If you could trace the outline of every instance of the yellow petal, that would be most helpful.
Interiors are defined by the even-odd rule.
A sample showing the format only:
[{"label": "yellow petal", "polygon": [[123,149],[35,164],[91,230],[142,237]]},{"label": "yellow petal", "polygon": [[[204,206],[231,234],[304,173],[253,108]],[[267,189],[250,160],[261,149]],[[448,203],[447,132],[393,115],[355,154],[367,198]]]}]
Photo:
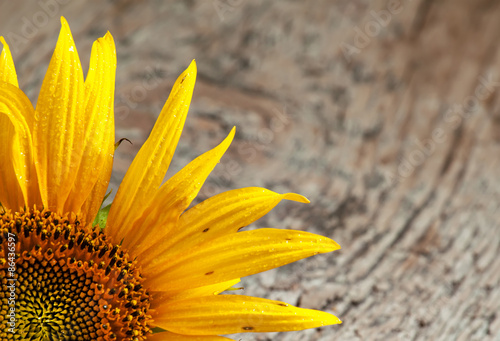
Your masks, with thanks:
[{"label": "yellow petal", "polygon": [[199,245],[194,249],[182,250],[174,255],[162,255],[144,264],[143,272],[146,278],[146,284],[155,290],[173,293],[199,286],[208,285],[265,271],[308,257],[321,253],[330,252],[341,248],[336,242],[328,238],[303,231],[271,229],[259,229],[250,231],[241,232],[221,237]]},{"label": "yellow petal", "polygon": [[[154,237],[155,244],[150,247],[144,255],[144,260],[148,262],[161,254],[174,254],[180,250],[192,248],[202,243],[229,233],[234,233],[265,215],[283,199],[298,201],[305,203],[310,202],[304,197],[293,193],[279,194],[263,188],[249,187],[225,192],[208,199],[190,209],[181,216],[178,223],[173,227],[166,238]],[[137,238],[137,244],[146,239]],[[150,233],[158,229],[161,225],[154,229],[149,229]],[[151,241],[146,244],[151,246]]]},{"label": "yellow petal", "polygon": [[0,164],[0,204],[7,209],[18,210],[26,205],[25,197],[18,180],[18,177],[15,171],[14,165],[15,159],[13,151],[15,144],[19,145],[19,138],[15,135],[19,135],[15,128],[20,126],[19,123],[12,118],[0,111],[0,124],[2,128],[0,130],[0,158],[3,160]]},{"label": "yellow petal", "polygon": [[177,300],[182,300],[190,298],[201,297],[213,295],[217,295],[231,288],[240,282],[239,278],[228,281],[217,283],[211,285],[199,287],[191,289],[184,290],[174,295],[166,294],[162,292],[152,292],[154,299],[151,305],[151,309],[156,309],[160,306],[165,304],[170,301]]},{"label": "yellow petal", "polygon": [[20,208],[33,203],[29,198],[31,185],[36,189],[37,181],[33,161],[33,153],[32,138],[30,128],[33,118],[34,110],[29,100],[23,92],[18,88],[10,83],[0,82],[0,160],[0,201],[4,207],[17,210]]},{"label": "yellow petal", "polygon": [[87,199],[83,204],[80,210],[79,218],[81,222],[91,223],[93,222],[101,206],[107,190],[112,171],[112,165],[113,159],[111,158],[105,162],[108,164],[103,165],[98,181],[95,184],[90,194]]},{"label": "yellow petal", "polygon": [[168,332],[163,332],[151,335],[147,337],[147,341],[227,341],[232,340],[225,337],[215,336],[200,336],[184,335],[176,334],[166,331]]},{"label": "yellow petal", "polygon": [[181,134],[189,107],[194,87],[196,76],[196,65],[194,60],[190,65],[179,77],[175,83],[168,99],[149,137],[134,159],[121,184],[110,211],[107,222],[107,230],[109,234],[119,239],[124,235],[122,229],[127,229],[136,217],[141,216],[143,212],[160,186],[166,173]]},{"label": "yellow petal", "polygon": [[75,180],[82,154],[81,146],[84,136],[84,126],[82,110],[84,103],[84,86],[82,69],[75,45],[67,21],[62,17],[62,26],[58,41],[46,75],[42,85],[35,113],[34,136],[35,160],[43,203],[49,209],[62,213],[67,198]]},{"label": "yellow petal", "polygon": [[336,316],[320,311],[298,308],[282,302],[252,297],[236,295],[219,295],[173,302],[165,305],[159,312],[159,316],[155,317],[155,323],[160,327],[176,333],[192,335],[207,335],[228,334],[246,332],[273,332],[294,331],[342,323]]},{"label": "yellow petal", "polygon": [[[174,220],[176,221],[183,211],[188,207],[199,191],[208,176],[217,164],[231,143],[234,137],[235,129],[233,128],[225,140],[216,147],[198,157],[187,165],[170,179],[157,191],[152,200],[150,206],[146,208],[142,216],[133,224],[127,227],[122,227],[121,232],[124,238],[123,245],[127,247],[132,254],[138,255],[149,248],[158,240],[163,240],[166,235],[171,231],[175,233],[170,227],[175,225],[168,223]],[[154,252],[162,252],[163,248]]]},{"label": "yellow petal", "polygon": [[[109,177],[100,180],[100,176],[109,176],[112,166],[114,147],[114,97],[116,62],[115,44],[109,31],[104,37],[97,40],[93,45],[90,62],[89,71],[85,83],[85,116],[82,118],[85,126],[85,136],[80,148],[84,149],[83,154],[77,173],[77,179],[74,183],[64,209],[65,212],[71,212],[80,213],[81,206],[89,196],[97,181],[107,183]],[[101,203],[102,197],[96,197],[97,193],[93,192],[91,200]]]},{"label": "yellow petal", "polygon": [[0,55],[0,81],[8,83],[18,87],[18,82],[14,64],[10,49],[4,38],[0,35],[0,41],[3,45],[3,49]]}]

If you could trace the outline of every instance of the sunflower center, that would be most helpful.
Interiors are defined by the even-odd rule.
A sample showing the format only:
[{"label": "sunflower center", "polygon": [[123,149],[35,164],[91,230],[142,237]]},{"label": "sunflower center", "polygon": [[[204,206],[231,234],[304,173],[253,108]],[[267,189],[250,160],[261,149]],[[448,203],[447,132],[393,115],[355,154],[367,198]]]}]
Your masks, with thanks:
[{"label": "sunflower center", "polygon": [[109,242],[100,227],[82,226],[73,213],[61,216],[46,210],[41,211],[36,208],[20,212],[0,212],[0,277],[2,285],[0,292],[0,340],[126,340],[141,341],[150,331],[151,317],[148,312],[151,296],[142,286],[143,279],[134,262],[120,246]]}]

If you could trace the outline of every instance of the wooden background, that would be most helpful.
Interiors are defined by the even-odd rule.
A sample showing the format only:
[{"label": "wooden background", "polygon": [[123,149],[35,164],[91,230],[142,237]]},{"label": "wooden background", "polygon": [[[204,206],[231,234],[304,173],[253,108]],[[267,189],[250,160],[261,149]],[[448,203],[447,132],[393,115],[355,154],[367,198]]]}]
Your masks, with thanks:
[{"label": "wooden background", "polygon": [[117,151],[112,185],[115,189],[152,126],[177,75],[195,58],[198,64],[199,76],[189,117],[170,174],[223,139],[233,125],[237,126],[237,138],[201,192],[199,200],[228,189],[256,185],[283,192],[292,191],[307,195],[312,204],[284,203],[255,225],[302,229],[327,235],[342,244],[342,250],[245,279],[245,294],[283,300],[300,306],[332,311],[344,321],[343,325],[286,334],[236,336],[242,340],[500,340],[500,232],[499,228],[500,84],[500,2],[495,0],[287,1],[217,0],[201,1],[97,1],[43,0],[0,2],[0,33],[10,42],[22,87],[34,102],[59,32],[59,16],[63,15],[69,20],[85,69],[93,40],[110,30],[116,40],[118,60],[116,99],[117,138],[128,137],[134,145],[123,144]]}]

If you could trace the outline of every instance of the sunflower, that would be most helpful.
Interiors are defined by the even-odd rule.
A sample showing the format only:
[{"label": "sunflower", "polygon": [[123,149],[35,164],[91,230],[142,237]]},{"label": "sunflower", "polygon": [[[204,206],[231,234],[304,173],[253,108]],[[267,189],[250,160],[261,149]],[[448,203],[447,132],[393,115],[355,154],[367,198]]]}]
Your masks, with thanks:
[{"label": "sunflower", "polygon": [[261,188],[252,187],[233,190],[216,195],[188,209],[203,183],[229,146],[234,136],[234,128],[218,146],[198,157],[162,185],[163,180],[180,136],[191,100],[196,74],[196,65],[194,60],[177,80],[149,137],[131,164],[111,206],[100,208],[106,193],[110,177],[115,146],[113,109],[116,57],[113,39],[109,32],[93,44],[88,74],[85,79],[68,23],[62,18],[62,27],[35,109],[18,85],[17,77],[9,48],[4,39],[0,63],[0,266],[1,289],[0,340],[147,340],[194,341],[229,340],[219,335],[247,332],[293,331],[340,323],[339,318],[324,312],[294,307],[286,303],[240,295],[220,293],[232,289],[243,277],[287,264],[306,257],[339,249],[338,244],[328,238],[300,231],[267,228],[245,231],[239,230],[266,214],[283,199],[307,203],[307,199],[297,194],[280,194]]}]

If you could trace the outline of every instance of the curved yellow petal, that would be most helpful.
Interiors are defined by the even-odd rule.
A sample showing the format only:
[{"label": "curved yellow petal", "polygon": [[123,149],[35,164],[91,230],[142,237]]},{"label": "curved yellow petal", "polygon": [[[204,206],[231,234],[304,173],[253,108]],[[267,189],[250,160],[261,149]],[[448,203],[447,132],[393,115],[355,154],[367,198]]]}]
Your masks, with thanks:
[{"label": "curved yellow petal", "polygon": [[223,292],[232,288],[232,287],[240,282],[239,278],[206,286],[198,287],[190,289],[185,290],[174,295],[171,295],[167,293],[159,292],[152,292],[154,299],[151,304],[151,309],[156,309],[161,306],[171,301],[178,300],[182,300],[191,298],[202,297],[213,295],[217,295]]},{"label": "curved yellow petal", "polygon": [[[104,193],[99,198],[98,193],[92,191],[95,185],[99,181],[107,184],[112,167],[114,150],[114,98],[116,63],[116,55],[114,41],[109,31],[104,37],[99,39],[93,44],[88,75],[85,82],[85,115],[82,119],[85,125],[85,135],[80,148],[84,151],[77,173],[77,179],[74,183],[64,209],[65,212],[74,212],[79,214],[83,204],[87,198],[91,200],[90,206],[95,201],[101,204]],[[106,177],[101,180],[101,176]]]},{"label": "curved yellow petal", "polygon": [[[36,199],[37,184],[37,180],[33,162],[33,153],[32,138],[30,128],[33,119],[34,111],[30,101],[20,89],[10,83],[0,82],[0,160],[0,201],[4,207],[18,210],[26,205],[38,203],[31,201]],[[30,199],[30,192],[34,197]],[[30,190],[33,186],[34,190]]]},{"label": "curved yellow petal", "polygon": [[0,164],[0,203],[4,208],[9,209],[18,210],[26,205],[25,197],[19,183],[14,164],[16,160],[13,150],[15,144],[19,145],[19,138],[17,137],[20,125],[13,117],[7,115],[0,110],[0,124],[2,128],[0,130],[0,158],[3,160]]},{"label": "curved yellow petal", "polygon": [[[219,162],[233,140],[235,132],[234,127],[224,141],[214,148],[198,157],[187,165],[164,184],[156,193],[153,197],[150,205],[144,209],[143,216],[127,228],[120,229],[124,239],[122,244],[127,247],[132,254],[140,254],[152,246],[155,242],[163,240],[170,232],[176,233],[177,229],[171,229],[176,224],[169,224],[169,222],[176,221],[183,211],[188,207],[199,191],[208,176],[214,168]],[[164,252],[163,244],[161,249],[154,252]]]},{"label": "curved yellow petal", "polygon": [[196,64],[194,60],[190,65],[179,77],[175,83],[168,99],[149,137],[134,159],[121,184],[110,211],[107,222],[107,229],[108,233],[120,240],[137,216],[141,216],[143,212],[160,186],[166,173],[181,134],[191,100],[196,77]]},{"label": "curved yellow petal", "polygon": [[320,311],[294,307],[286,303],[253,297],[236,295],[218,295],[173,302],[166,304],[160,311],[154,322],[160,327],[176,333],[192,335],[207,335],[228,334],[246,332],[273,332],[294,331],[342,323],[339,318],[331,314]]},{"label": "curved yellow petal", "polygon": [[219,336],[208,336],[184,335],[172,333],[167,331],[168,332],[163,332],[151,335],[147,337],[147,341],[226,341],[233,340],[228,338]]},{"label": "curved yellow petal", "polygon": [[157,290],[173,293],[195,287],[212,284],[246,276],[272,269],[305,258],[321,253],[330,252],[341,248],[336,242],[328,238],[303,231],[271,229],[266,228],[236,233],[211,240],[192,249],[183,250],[175,254],[163,254],[143,264],[143,272],[148,286]]},{"label": "curved yellow petal", "polygon": [[[162,253],[174,254],[181,249],[193,248],[202,243],[229,233],[234,233],[265,215],[283,199],[306,203],[310,202],[304,197],[293,193],[281,194],[262,188],[250,187],[224,192],[208,199],[188,210],[180,217],[178,222],[171,230],[166,238],[154,238],[155,243],[147,251],[144,257],[148,262]],[[154,234],[162,225],[153,229],[149,229],[148,233]],[[145,238],[138,238],[135,242],[140,243]],[[146,245],[152,245],[150,240]]]},{"label": "curved yellow petal", "polygon": [[111,159],[106,161],[107,164],[103,165],[102,169],[97,181],[94,185],[90,194],[85,201],[80,209],[79,218],[80,221],[88,223],[92,223],[101,207],[102,203],[107,191],[112,171],[112,165],[113,159]]},{"label": "curved yellow petal", "polygon": [[18,87],[18,83],[17,76],[13,60],[10,49],[3,36],[0,36],[0,41],[3,45],[2,51],[0,55],[0,81],[8,83]]},{"label": "curved yellow petal", "polygon": [[82,142],[84,138],[84,114],[82,114],[84,102],[84,86],[82,69],[75,45],[67,21],[62,17],[62,26],[57,44],[46,75],[42,85],[35,112],[34,137],[35,160],[43,203],[48,209],[63,213],[64,204],[70,192],[76,177],[82,154]]}]

